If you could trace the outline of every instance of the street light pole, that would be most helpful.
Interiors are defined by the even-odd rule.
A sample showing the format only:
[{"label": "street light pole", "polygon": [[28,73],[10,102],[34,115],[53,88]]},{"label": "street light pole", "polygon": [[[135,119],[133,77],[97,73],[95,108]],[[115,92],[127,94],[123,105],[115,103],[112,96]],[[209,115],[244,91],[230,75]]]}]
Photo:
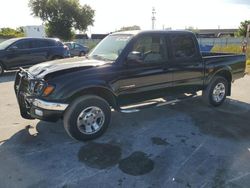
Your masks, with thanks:
[{"label": "street light pole", "polygon": [[152,9],[152,30],[156,29],[155,28],[155,24],[156,18],[155,16],[156,12],[154,6]]}]

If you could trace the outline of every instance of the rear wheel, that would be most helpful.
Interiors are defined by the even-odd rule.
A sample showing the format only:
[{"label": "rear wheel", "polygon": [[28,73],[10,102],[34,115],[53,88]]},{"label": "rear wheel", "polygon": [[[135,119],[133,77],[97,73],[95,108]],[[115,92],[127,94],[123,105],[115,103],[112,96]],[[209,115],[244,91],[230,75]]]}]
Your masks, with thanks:
[{"label": "rear wheel", "polygon": [[80,57],[85,56],[85,52],[80,52],[79,55]]},{"label": "rear wheel", "polygon": [[0,63],[0,76],[3,75],[4,71],[4,68],[2,63]]},{"label": "rear wheel", "polygon": [[211,82],[203,92],[203,97],[206,103],[207,103],[214,106],[218,106],[222,104],[226,98],[228,91],[228,86],[229,84],[227,80],[223,77],[219,76],[215,76]]},{"label": "rear wheel", "polygon": [[77,99],[69,106],[64,115],[64,126],[67,133],[72,137],[77,140],[85,141],[86,140],[90,140],[96,138],[100,136],[105,132],[108,127],[109,123],[110,123],[111,111],[109,104],[103,99],[97,96],[93,95],[89,95],[87,96],[81,97]]}]

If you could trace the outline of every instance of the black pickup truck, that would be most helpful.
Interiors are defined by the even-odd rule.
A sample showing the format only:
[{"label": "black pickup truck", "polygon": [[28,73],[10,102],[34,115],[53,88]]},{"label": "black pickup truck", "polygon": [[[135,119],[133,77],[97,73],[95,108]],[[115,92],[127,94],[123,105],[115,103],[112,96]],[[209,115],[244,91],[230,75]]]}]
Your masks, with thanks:
[{"label": "black pickup truck", "polygon": [[[201,53],[195,36],[193,33],[185,31],[131,31],[129,32],[120,32],[111,34],[101,41],[90,53],[87,57],[78,59],[69,59],[47,62],[33,66],[27,71],[22,68],[17,72],[14,87],[20,108],[20,111],[23,118],[32,119],[38,119],[48,121],[56,121],[63,118],[64,128],[70,136],[78,140],[86,140],[95,138],[103,134],[109,125],[111,117],[111,109],[122,112],[135,112],[142,108],[143,104],[154,105],[163,105],[178,101],[185,96],[195,96],[196,92],[202,90],[204,101],[213,106],[219,106],[231,92],[231,83],[235,80],[244,76],[245,72],[246,56],[242,55],[215,53]],[[152,100],[160,98],[163,100]]]}]

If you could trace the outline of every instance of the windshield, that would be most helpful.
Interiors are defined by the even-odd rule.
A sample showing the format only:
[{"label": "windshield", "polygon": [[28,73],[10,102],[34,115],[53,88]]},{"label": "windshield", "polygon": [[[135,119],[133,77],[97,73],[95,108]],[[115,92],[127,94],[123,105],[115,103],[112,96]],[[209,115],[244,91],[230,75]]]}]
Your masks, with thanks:
[{"label": "windshield", "polygon": [[113,35],[110,35],[103,39],[92,51],[89,55],[90,58],[105,60],[111,61],[115,61],[118,57],[119,55],[122,51],[133,35],[129,34],[117,34]]},{"label": "windshield", "polygon": [[0,44],[0,50],[4,50],[5,49],[10,45],[18,40],[19,39],[13,38],[15,39],[10,39],[5,41],[1,43]]}]

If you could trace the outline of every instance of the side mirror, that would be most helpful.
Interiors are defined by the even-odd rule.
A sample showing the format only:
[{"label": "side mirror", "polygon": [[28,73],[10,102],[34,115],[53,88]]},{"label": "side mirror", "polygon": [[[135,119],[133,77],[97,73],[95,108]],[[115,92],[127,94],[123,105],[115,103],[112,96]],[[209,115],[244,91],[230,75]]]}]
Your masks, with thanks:
[{"label": "side mirror", "polygon": [[126,63],[129,64],[139,64],[143,62],[142,60],[142,56],[140,52],[136,51],[133,51],[128,54]]}]

